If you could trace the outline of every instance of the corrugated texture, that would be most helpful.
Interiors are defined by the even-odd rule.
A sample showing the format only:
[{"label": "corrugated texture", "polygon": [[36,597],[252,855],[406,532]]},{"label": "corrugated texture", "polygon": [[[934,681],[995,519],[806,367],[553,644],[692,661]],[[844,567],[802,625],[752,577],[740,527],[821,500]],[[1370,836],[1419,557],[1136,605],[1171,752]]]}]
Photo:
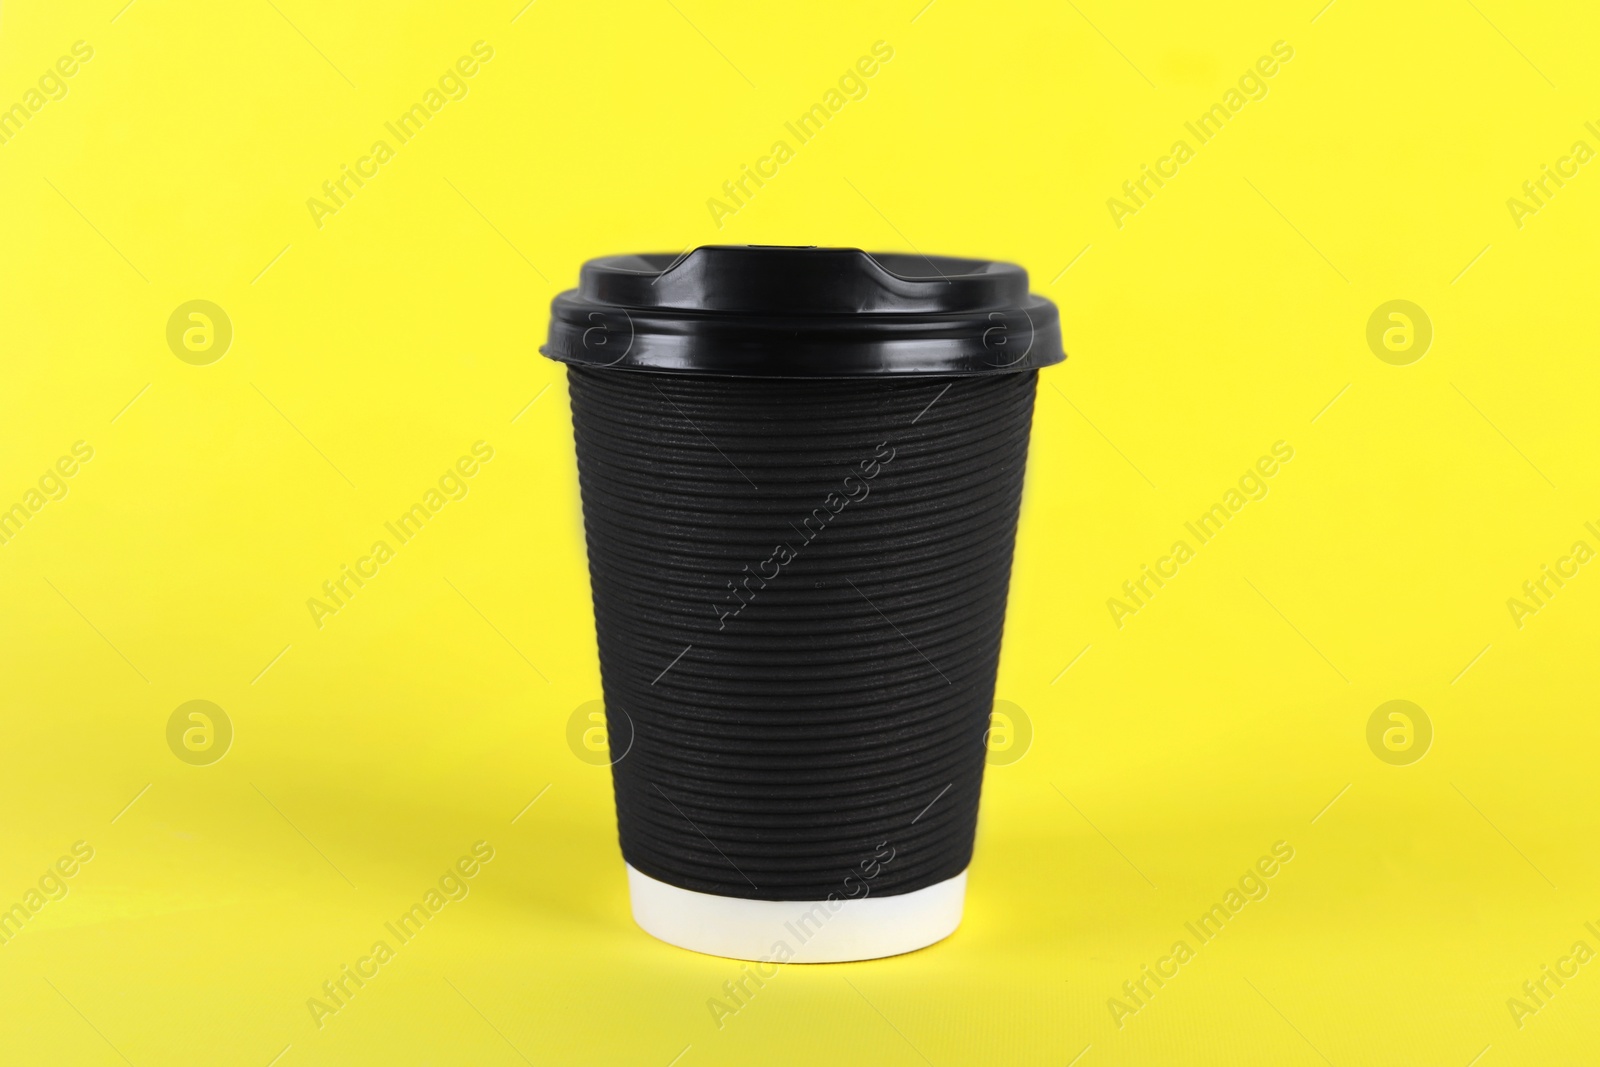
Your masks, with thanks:
[{"label": "corrugated texture", "polygon": [[638,870],[685,888],[738,897],[804,900],[861,895],[865,870],[873,894],[908,892],[954,876],[970,858],[1035,385],[1034,372],[967,378],[775,381],[568,368],[604,688],[614,753],[614,777],[623,854]]}]

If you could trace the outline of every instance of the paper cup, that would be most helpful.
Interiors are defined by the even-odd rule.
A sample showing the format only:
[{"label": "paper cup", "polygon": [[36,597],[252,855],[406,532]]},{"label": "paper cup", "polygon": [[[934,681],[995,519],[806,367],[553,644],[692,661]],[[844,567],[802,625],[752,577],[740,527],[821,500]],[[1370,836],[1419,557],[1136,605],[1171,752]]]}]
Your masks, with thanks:
[{"label": "paper cup", "polygon": [[674,256],[619,256],[589,262],[578,288],[555,299],[547,355],[567,364],[608,729],[629,743],[612,757],[619,833],[636,923],[658,939],[698,951],[747,960],[830,962],[904,953],[947,937],[959,925],[973,841],[1038,368],[1063,359],[1055,306],[1027,293],[1026,273],[1010,264],[829,249],[716,247]]}]

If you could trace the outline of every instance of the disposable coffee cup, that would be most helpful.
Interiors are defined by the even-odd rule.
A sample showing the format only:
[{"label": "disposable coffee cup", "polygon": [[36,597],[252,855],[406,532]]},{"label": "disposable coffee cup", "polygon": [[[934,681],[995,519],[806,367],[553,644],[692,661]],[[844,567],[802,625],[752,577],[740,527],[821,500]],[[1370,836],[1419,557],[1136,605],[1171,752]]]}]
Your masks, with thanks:
[{"label": "disposable coffee cup", "polygon": [[1008,263],[824,248],[719,245],[680,255],[619,255],[588,261],[576,289],[555,297],[545,355],[567,365],[620,842],[636,924],[661,940],[699,952],[752,961],[830,962],[891,956],[941,941],[959,926],[973,844],[1038,368],[1063,360],[1057,308],[1029,292],[1026,271]]}]

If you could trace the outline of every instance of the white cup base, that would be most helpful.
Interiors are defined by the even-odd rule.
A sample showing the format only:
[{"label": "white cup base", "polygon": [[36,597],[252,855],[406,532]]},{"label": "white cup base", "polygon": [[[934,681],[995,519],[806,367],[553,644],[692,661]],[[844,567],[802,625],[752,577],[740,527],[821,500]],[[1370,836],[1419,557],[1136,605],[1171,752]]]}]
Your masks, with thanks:
[{"label": "white cup base", "polygon": [[966,870],[949,879],[910,893],[817,901],[771,901],[719,896],[680,888],[655,879],[627,865],[633,919],[644,931],[665,942],[701,953],[749,961],[820,963],[866,960],[906,953],[932,944],[952,934],[961,922],[967,876]]}]

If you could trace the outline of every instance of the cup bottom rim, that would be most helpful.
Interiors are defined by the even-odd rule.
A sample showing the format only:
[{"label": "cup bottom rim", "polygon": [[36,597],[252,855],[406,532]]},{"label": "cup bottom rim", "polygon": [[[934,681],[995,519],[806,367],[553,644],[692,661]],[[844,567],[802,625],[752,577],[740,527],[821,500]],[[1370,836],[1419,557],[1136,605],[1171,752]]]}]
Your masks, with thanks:
[{"label": "cup bottom rim", "polygon": [[703,893],[667,884],[626,864],[633,918],[640,928],[663,942],[710,955],[756,962],[832,963],[874,959],[915,951],[949,937],[961,923],[968,870],[930,886],[904,894],[812,901],[746,899]]}]

